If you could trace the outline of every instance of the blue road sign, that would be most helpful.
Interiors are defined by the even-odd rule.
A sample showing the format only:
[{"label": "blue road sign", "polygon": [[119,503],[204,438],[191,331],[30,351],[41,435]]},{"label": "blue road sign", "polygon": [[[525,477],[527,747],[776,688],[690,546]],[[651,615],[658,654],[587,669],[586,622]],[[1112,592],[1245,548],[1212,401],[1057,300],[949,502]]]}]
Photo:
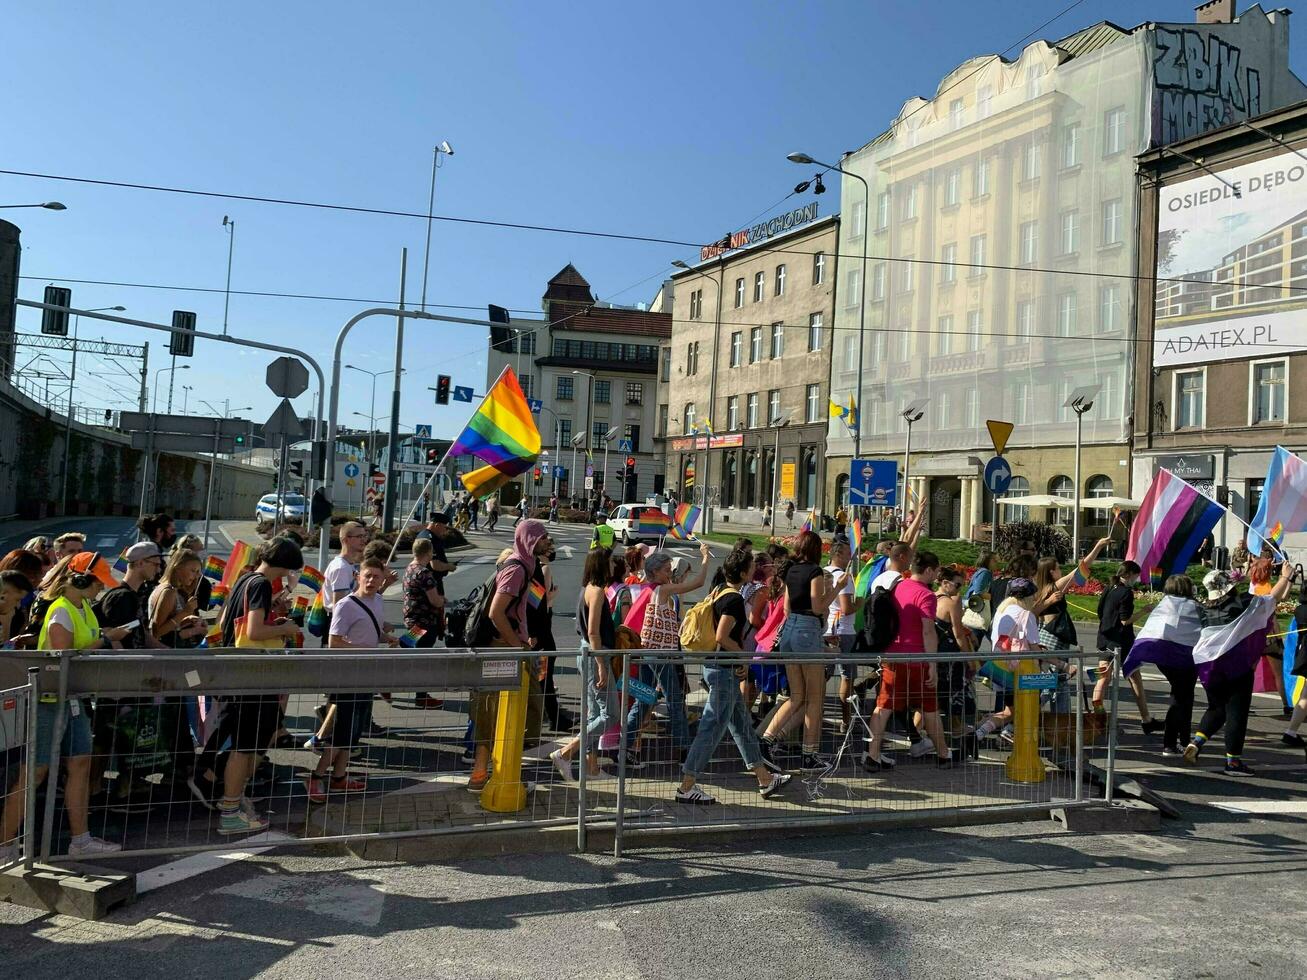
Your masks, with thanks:
[{"label": "blue road sign", "polygon": [[853,460],[851,465],[849,489],[851,506],[896,506],[897,462],[890,460],[864,460]]},{"label": "blue road sign", "polygon": [[472,402],[474,393],[472,387],[454,386],[452,396],[454,401],[465,402]]},{"label": "blue road sign", "polygon": [[1012,477],[1011,469],[1005,458],[1000,455],[991,458],[986,465],[984,472],[984,482],[990,493],[996,496],[1003,494],[1008,490]]},{"label": "blue road sign", "polygon": [[561,479],[565,479],[566,475],[565,467],[561,465],[555,465],[553,472],[554,477]]},{"label": "blue road sign", "polygon": [[531,411],[534,414],[541,414],[543,407],[543,403],[541,399],[528,399],[528,403]]},{"label": "blue road sign", "polygon": [[632,446],[632,441],[629,439],[623,439],[619,441],[618,446],[619,452],[624,453],[630,453],[633,451]]},{"label": "blue road sign", "polygon": [[414,434],[416,438],[430,439],[432,436],[432,426],[428,424],[416,424]]},{"label": "blue road sign", "polygon": [[344,473],[347,478],[354,478],[358,476],[360,471],[359,466],[353,462],[345,464]]}]

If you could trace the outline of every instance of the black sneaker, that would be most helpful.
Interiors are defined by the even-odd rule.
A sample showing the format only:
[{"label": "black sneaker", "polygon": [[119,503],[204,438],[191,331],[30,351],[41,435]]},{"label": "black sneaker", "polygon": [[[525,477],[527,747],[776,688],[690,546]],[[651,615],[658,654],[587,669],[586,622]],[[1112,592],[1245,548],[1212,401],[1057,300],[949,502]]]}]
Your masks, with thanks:
[{"label": "black sneaker", "polygon": [[1169,745],[1163,747],[1161,754],[1163,758],[1184,758],[1184,750],[1177,745]]},{"label": "black sneaker", "polygon": [[870,773],[892,772],[895,767],[895,763],[887,758],[874,759],[868,754],[864,754],[860,761],[860,766],[866,771]]},{"label": "black sneaker", "polygon": [[1145,735],[1153,735],[1163,732],[1165,728],[1165,721],[1158,719],[1152,719],[1141,723],[1141,727]]},{"label": "black sneaker", "polygon": [[942,769],[951,769],[959,767],[961,763],[956,754],[952,753],[947,757],[941,756],[937,756],[936,763],[937,768]]},{"label": "black sneaker", "polygon": [[1255,772],[1240,759],[1230,761],[1228,759],[1223,769],[1223,773],[1227,775],[1244,777],[1255,776]]},{"label": "black sneaker", "polygon": [[637,771],[645,768],[646,763],[637,751],[633,750],[627,750],[625,758],[625,769],[628,771]]},{"label": "black sneaker", "polygon": [[824,771],[829,768],[829,762],[816,753],[804,753],[799,768],[805,772],[813,772]]},{"label": "black sneaker", "polygon": [[1281,742],[1286,745],[1299,748],[1307,748],[1307,741],[1300,735],[1294,732],[1286,732],[1281,737]]},{"label": "black sneaker", "polygon": [[764,787],[759,787],[759,795],[764,799],[768,799],[783,788],[794,778],[788,774],[774,774],[768,785]]}]

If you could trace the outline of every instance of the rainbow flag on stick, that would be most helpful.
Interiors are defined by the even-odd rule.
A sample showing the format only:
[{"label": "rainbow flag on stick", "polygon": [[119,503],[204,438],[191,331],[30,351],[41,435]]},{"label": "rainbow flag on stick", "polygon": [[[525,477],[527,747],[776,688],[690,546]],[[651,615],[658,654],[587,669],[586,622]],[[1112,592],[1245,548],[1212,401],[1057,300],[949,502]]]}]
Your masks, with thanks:
[{"label": "rainbow flag on stick", "polygon": [[427,631],[418,627],[414,627],[409,629],[399,637],[399,642],[401,647],[410,648],[416,648],[418,644],[425,635]]},{"label": "rainbow flag on stick", "polygon": [[126,558],[126,550],[125,548],[115,560],[112,567],[114,571],[121,575],[125,574],[128,569],[128,562]]},{"label": "rainbow flag on stick", "polygon": [[683,503],[677,506],[672,526],[670,533],[672,537],[682,540],[692,539],[694,529],[702,513],[701,508],[688,503]]},{"label": "rainbow flag on stick", "polygon": [[801,532],[816,531],[817,521],[815,507],[814,505],[805,519],[801,528]]},{"label": "rainbow flag on stick", "polygon": [[462,432],[455,440],[448,455],[471,455],[487,464],[461,476],[461,481],[468,492],[477,497],[485,497],[532,467],[540,452],[541,438],[529,406],[516,375],[511,367],[505,366],[498,379],[490,388]]},{"label": "rainbow flag on stick", "polygon": [[256,549],[242,541],[237,541],[233,547],[221,576],[221,583],[229,588],[246,569],[254,563]]},{"label": "rainbow flag on stick", "polygon": [[307,564],[300,570],[299,583],[314,592],[318,592],[321,590],[325,580],[324,574],[315,568]]},{"label": "rainbow flag on stick", "polygon": [[860,553],[863,540],[863,535],[861,523],[855,516],[851,520],[848,526],[849,536],[853,555],[856,556]]},{"label": "rainbow flag on stick", "polygon": [[543,583],[534,580],[529,583],[527,597],[530,608],[537,608],[545,598],[545,588]]},{"label": "rainbow flag on stick", "polygon": [[203,575],[208,578],[216,582],[221,581],[226,564],[224,560],[215,556],[211,555],[207,557],[203,567]]},{"label": "rainbow flag on stick", "polygon": [[211,609],[217,609],[222,607],[225,603],[230,591],[230,587],[218,581],[211,589],[209,607]]},{"label": "rainbow flag on stick", "polygon": [[635,533],[642,537],[662,537],[672,532],[672,522],[670,517],[660,509],[650,508],[642,512],[636,522]]}]

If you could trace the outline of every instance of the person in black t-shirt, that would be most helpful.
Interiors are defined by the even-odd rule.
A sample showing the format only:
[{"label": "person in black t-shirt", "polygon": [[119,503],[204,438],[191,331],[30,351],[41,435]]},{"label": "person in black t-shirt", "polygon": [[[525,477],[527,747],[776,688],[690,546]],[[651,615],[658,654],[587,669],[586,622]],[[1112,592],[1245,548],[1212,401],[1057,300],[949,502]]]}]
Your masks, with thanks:
[{"label": "person in black t-shirt", "polygon": [[[772,771],[764,764],[750,714],[741,694],[738,681],[745,676],[745,667],[713,663],[710,655],[703,666],[703,678],[708,687],[708,695],[695,738],[690,747],[683,768],[683,779],[675,794],[677,803],[708,805],[718,801],[697,785],[697,779],[706,769],[718,745],[727,731],[732,734],[746,767],[752,771],[758,782],[759,794],[768,799],[792,780],[790,775]],[[732,551],[724,562],[726,585],[714,591],[712,607],[718,650],[740,656],[744,635],[748,625],[748,612],[739,587],[752,576],[754,558],[750,552]]]},{"label": "person in black t-shirt", "polygon": [[155,638],[149,626],[148,587],[158,580],[163,568],[162,552],[154,542],[139,542],[127,549],[124,557],[129,565],[121,585],[106,591],[96,603],[97,620],[104,626],[124,626],[130,623],[136,624],[120,643],[121,649],[167,649],[166,645]]},{"label": "person in black t-shirt", "polygon": [[[1093,706],[1096,711],[1103,710],[1103,700],[1113,675],[1112,653],[1118,650],[1123,663],[1129,653],[1134,641],[1134,623],[1151,611],[1147,609],[1135,611],[1134,590],[1140,581],[1141,569],[1137,563],[1126,559],[1118,568],[1108,589],[1098,603],[1099,628],[1097,640],[1098,649],[1104,653],[1098,665],[1099,677],[1093,692]],[[1140,674],[1137,670],[1127,678],[1138,706],[1143,732],[1150,735],[1163,732],[1165,722],[1151,717]]]}]

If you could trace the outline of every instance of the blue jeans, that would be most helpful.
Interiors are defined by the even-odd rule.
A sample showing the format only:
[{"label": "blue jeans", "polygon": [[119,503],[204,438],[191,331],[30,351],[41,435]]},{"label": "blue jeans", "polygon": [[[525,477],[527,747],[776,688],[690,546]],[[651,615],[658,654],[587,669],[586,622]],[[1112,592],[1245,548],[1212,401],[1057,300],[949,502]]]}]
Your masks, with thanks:
[{"label": "blue jeans", "polygon": [[[661,687],[666,701],[671,738],[675,750],[684,749],[690,742],[684,692],[681,688],[679,675],[673,662],[661,660],[645,660],[640,667],[640,678],[647,684]],[[629,746],[639,728],[646,706],[636,699],[631,705],[626,718],[626,728]]]},{"label": "blue jeans", "polygon": [[824,621],[811,615],[791,613],[785,620],[776,650],[781,653],[789,652],[818,653],[826,652],[824,641]]},{"label": "blue jeans", "polygon": [[752,720],[740,693],[738,682],[731,667],[704,665],[703,678],[709,688],[707,700],[699,722],[697,734],[689,749],[683,768],[685,774],[697,778],[706,768],[726,731],[730,732],[747,768],[752,769],[760,763],[761,757],[758,740],[753,728]]},{"label": "blue jeans", "polygon": [[608,684],[602,691],[594,686],[596,661],[595,656],[578,656],[578,669],[582,676],[588,705],[587,736],[587,751],[599,752],[598,739],[620,715],[620,699],[621,693],[620,678],[616,678],[611,670],[608,671]]}]

